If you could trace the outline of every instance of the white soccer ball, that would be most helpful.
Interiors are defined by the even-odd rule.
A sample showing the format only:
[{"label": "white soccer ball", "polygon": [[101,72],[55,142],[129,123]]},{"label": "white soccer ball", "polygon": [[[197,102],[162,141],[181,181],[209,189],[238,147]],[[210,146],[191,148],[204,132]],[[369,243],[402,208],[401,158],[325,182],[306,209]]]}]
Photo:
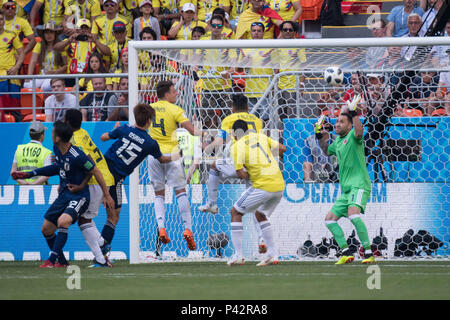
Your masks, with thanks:
[{"label": "white soccer ball", "polygon": [[324,72],[324,78],[327,84],[328,85],[335,86],[339,86],[343,84],[344,78],[344,74],[342,70],[338,67],[327,67]]}]

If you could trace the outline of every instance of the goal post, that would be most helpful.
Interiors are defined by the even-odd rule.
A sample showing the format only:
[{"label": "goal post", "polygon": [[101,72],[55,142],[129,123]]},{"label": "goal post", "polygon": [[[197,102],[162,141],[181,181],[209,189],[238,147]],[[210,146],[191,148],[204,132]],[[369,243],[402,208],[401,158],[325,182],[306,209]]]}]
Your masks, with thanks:
[{"label": "goal post", "polygon": [[[156,83],[161,80],[172,80],[180,94],[176,104],[183,108],[191,121],[196,121],[212,138],[217,134],[222,119],[231,112],[231,96],[242,92],[249,100],[249,110],[264,119],[266,133],[284,143],[288,150],[279,163],[287,185],[281,203],[270,219],[279,248],[280,258],[286,260],[333,258],[340,254],[322,220],[341,192],[338,185],[338,170],[333,159],[322,159],[311,143],[312,127],[318,116],[325,113],[333,126],[346,101],[358,92],[364,97],[358,109],[364,122],[368,172],[372,181],[372,192],[364,219],[376,250],[386,258],[406,258],[424,256],[435,258],[448,258],[449,234],[449,146],[450,108],[450,77],[449,59],[450,37],[388,38],[267,40],[129,41],[129,124],[134,124],[133,107],[140,102],[156,102]],[[207,260],[225,259],[233,253],[230,232],[229,210],[245,189],[245,183],[236,179],[222,179],[218,194],[219,214],[202,213],[198,209],[208,198],[206,187],[209,168],[218,155],[203,153],[199,182],[188,185],[194,236],[197,246],[196,252],[189,251],[182,236],[183,227],[174,193],[166,188],[166,224],[172,243],[161,247],[157,240],[157,229],[153,201],[154,195],[148,175],[148,164],[146,160],[129,177],[129,219],[130,263]],[[258,259],[258,238],[251,215],[244,215],[244,253],[247,259]],[[327,66],[340,67],[345,74],[345,83],[334,88],[322,78]],[[341,224],[346,235],[355,248],[359,248],[350,223],[343,218]],[[373,66],[365,62],[370,58],[379,60]],[[374,55],[375,48],[385,56]],[[389,59],[398,54],[398,61]]]}]

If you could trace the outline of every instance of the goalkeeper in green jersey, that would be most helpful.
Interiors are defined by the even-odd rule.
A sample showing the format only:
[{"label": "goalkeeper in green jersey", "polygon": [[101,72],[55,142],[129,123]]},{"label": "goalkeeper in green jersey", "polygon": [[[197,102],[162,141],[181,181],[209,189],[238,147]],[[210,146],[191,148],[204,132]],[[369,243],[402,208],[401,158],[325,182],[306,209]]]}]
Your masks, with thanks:
[{"label": "goalkeeper in green jersey", "polygon": [[328,145],[329,135],[327,131],[322,128],[324,118],[322,116],[315,125],[315,132],[321,148],[326,155],[336,155],[339,167],[339,179],[342,193],[326,216],[325,221],[326,226],[331,232],[342,251],[342,256],[336,264],[344,264],[353,262],[354,258],[348,247],[343,231],[337,222],[342,217],[348,217],[355,227],[359,238],[364,249],[365,256],[362,264],[375,263],[366,226],[362,220],[360,214],[364,213],[371,191],[371,183],[366,166],[364,148],[363,133],[364,129],[356,111],[356,106],[361,98],[359,95],[354,97],[352,101],[347,101],[347,108],[343,108],[337,121],[335,130],[338,136],[332,144]]}]

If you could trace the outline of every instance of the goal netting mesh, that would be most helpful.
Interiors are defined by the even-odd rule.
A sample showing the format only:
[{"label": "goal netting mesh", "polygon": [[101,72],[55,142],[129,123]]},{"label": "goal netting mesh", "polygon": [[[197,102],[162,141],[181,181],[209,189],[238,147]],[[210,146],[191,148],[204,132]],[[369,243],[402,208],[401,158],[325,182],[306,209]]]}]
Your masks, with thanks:
[{"label": "goal netting mesh", "polygon": [[[324,217],[340,194],[339,171],[335,158],[325,156],[319,149],[313,133],[313,125],[320,115],[327,115],[331,133],[342,106],[356,94],[361,94],[362,98],[357,108],[365,127],[364,137],[368,169],[372,182],[372,192],[364,216],[375,255],[385,258],[409,258],[416,257],[447,258],[450,235],[449,160],[450,106],[449,37],[436,38],[399,39],[379,45],[369,39],[341,39],[328,45],[326,40],[270,41],[185,41],[167,44],[160,42],[132,43],[137,46],[135,59],[129,58],[137,72],[130,71],[131,86],[130,93],[137,97],[134,102],[156,102],[156,84],[161,80],[172,80],[179,93],[177,103],[196,126],[208,132],[207,143],[218,135],[222,119],[231,113],[231,96],[241,92],[248,97],[250,111],[264,120],[265,133],[283,143],[288,149],[279,163],[286,183],[283,199],[270,218],[281,260],[334,259],[341,253],[324,222]],[[136,205],[130,214],[135,216],[131,237],[132,262],[226,259],[233,254],[230,232],[230,209],[245,189],[245,182],[235,179],[223,179],[219,187],[217,200],[219,211],[216,215],[200,212],[197,208],[208,200],[206,188],[209,169],[213,161],[221,157],[220,153],[203,153],[198,179],[187,186],[191,209],[194,237],[198,249],[190,252],[183,237],[184,227],[173,190],[165,189],[166,228],[172,242],[164,245],[159,241],[153,201],[154,193],[149,178],[147,160],[141,164],[134,188]],[[245,215],[243,248],[246,259],[261,259],[258,249],[259,241],[251,215]],[[341,218],[340,224],[356,257],[362,247],[349,220]],[[342,85],[332,86],[324,78],[324,70],[331,66],[339,67],[344,74]]]}]

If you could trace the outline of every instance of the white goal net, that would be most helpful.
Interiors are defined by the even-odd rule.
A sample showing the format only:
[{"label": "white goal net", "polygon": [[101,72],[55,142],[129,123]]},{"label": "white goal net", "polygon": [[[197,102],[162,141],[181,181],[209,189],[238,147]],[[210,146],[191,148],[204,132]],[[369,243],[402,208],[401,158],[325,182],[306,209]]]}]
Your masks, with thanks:
[{"label": "white goal net", "polygon": [[[129,62],[130,106],[130,122],[133,123],[131,107],[140,102],[156,102],[156,84],[161,80],[172,80],[179,93],[177,103],[196,126],[208,132],[208,142],[218,135],[222,119],[231,113],[232,95],[243,94],[248,98],[250,112],[263,119],[265,133],[283,143],[288,149],[279,162],[286,184],[283,199],[270,218],[281,260],[335,258],[341,253],[324,223],[324,218],[340,194],[339,171],[335,158],[322,155],[314,136],[313,125],[321,114],[326,115],[331,133],[343,105],[356,94],[363,96],[357,108],[365,127],[364,137],[368,170],[372,183],[372,193],[363,216],[375,255],[385,258],[410,258],[415,257],[448,258],[450,236],[449,159],[450,105],[450,37],[417,38],[341,39],[190,41],[150,41],[130,42]],[[222,155],[204,152],[196,180],[187,186],[191,209],[194,238],[198,249],[189,252],[183,237],[184,228],[173,189],[166,188],[165,204],[166,214],[166,229],[172,242],[164,245],[159,240],[154,208],[154,193],[149,178],[147,160],[130,178],[130,261],[134,263],[158,261],[225,259],[233,254],[230,232],[230,209],[245,189],[244,182],[234,179],[224,179],[219,186],[217,204],[220,211],[216,214],[200,212],[197,207],[206,203],[208,197],[206,186],[211,163]],[[247,259],[259,259],[258,238],[251,215],[245,215],[243,250]],[[340,223],[355,255],[359,257],[360,243],[350,222],[341,218]],[[324,71],[330,67],[338,67],[343,73],[343,82],[333,86],[324,79]]]}]

